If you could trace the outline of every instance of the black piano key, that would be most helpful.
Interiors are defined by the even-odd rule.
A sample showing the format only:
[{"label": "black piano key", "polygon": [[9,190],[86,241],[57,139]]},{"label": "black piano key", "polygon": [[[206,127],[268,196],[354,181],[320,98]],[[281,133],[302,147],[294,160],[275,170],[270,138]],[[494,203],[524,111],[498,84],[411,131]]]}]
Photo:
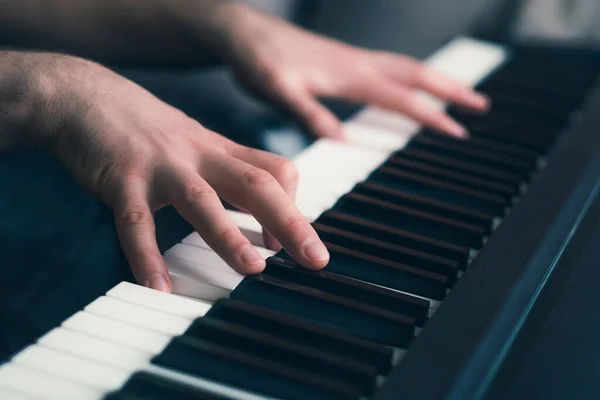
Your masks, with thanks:
[{"label": "black piano key", "polygon": [[105,400],[168,400],[172,399],[185,400],[226,400],[230,398],[216,394],[203,389],[186,385],[161,376],[146,372],[135,372],[118,391],[112,393],[105,397]]},{"label": "black piano key", "polygon": [[[102,400],[145,400],[145,397],[140,396],[136,395],[125,394],[120,392],[112,392],[102,397]],[[170,399],[167,397],[162,397],[164,398],[153,399],[155,400]]]},{"label": "black piano key", "polygon": [[[524,71],[514,72],[507,70],[503,71],[495,76],[490,80],[495,84],[508,86],[532,93],[537,93],[556,96],[560,99],[565,98],[575,98],[580,96],[585,93],[591,83],[590,77],[583,77],[579,76],[574,79],[565,79],[564,74],[558,73],[544,73],[545,67],[538,69],[537,74],[529,73],[524,73]],[[547,84],[551,78],[553,84]],[[547,97],[547,101],[552,99],[555,97]]]},{"label": "black piano key", "polygon": [[[390,370],[393,354],[393,350],[389,347],[352,335],[333,329],[314,324],[305,320],[232,299],[221,299],[212,306],[207,316],[228,322],[239,324],[257,331],[280,336],[292,341],[315,349],[324,353],[348,357],[364,364],[373,365],[383,375]],[[407,300],[412,301],[412,295]]]},{"label": "black piano key", "polygon": [[481,228],[487,232],[491,229],[494,219],[494,215],[474,211],[470,209],[444,202],[440,199],[436,199],[412,194],[402,190],[392,189],[382,185],[365,182],[361,182],[352,189],[352,193],[358,194],[389,202],[442,217],[464,222]]},{"label": "black piano key", "polygon": [[410,142],[407,146],[417,149],[434,153],[459,160],[466,160],[484,167],[502,171],[519,176],[523,179],[527,179],[536,165],[535,161],[528,161],[487,151],[470,148],[459,141],[452,143],[435,138],[417,135]]},{"label": "black piano key", "polygon": [[545,129],[547,130],[520,128],[518,125],[504,122],[489,123],[488,121],[480,120],[475,120],[466,125],[472,135],[480,136],[484,136],[496,138],[501,138],[507,141],[518,144],[527,148],[533,148],[546,153],[554,141],[560,130],[556,129]]},{"label": "black piano key", "polygon": [[493,194],[499,196],[510,199],[517,194],[517,188],[490,180],[485,179],[467,174],[448,170],[443,168],[417,161],[399,155],[387,161],[383,166],[418,174],[449,183],[458,185],[485,193]]},{"label": "black piano key", "polygon": [[506,209],[510,204],[512,199],[470,188],[420,173],[411,172],[398,167],[390,167],[383,165],[369,175],[365,182],[383,185],[395,189],[404,190],[419,195],[436,199],[443,199],[444,201],[480,212],[500,216],[504,215]]},{"label": "black piano key", "polygon": [[400,263],[433,272],[447,277],[451,286],[457,278],[459,263],[445,258],[421,252],[416,250],[349,232],[317,223],[312,224],[322,241],[336,245],[352,249],[387,260]]},{"label": "black piano key", "polygon": [[289,365],[300,371],[325,377],[330,380],[351,385],[359,389],[362,394],[369,394],[373,391],[377,375],[377,369],[371,365],[363,364],[345,356],[338,356],[320,352],[310,347],[295,343],[279,335],[273,335],[253,330],[242,325],[223,321],[209,317],[196,319],[182,336],[194,338],[254,356],[264,361],[269,361],[284,367]]},{"label": "black piano key", "polygon": [[358,302],[310,288],[288,282],[267,275],[247,276],[230,294],[230,298],[235,299],[301,318],[323,326],[336,329],[384,344],[406,348],[413,338],[416,321],[412,318],[402,316],[377,308],[365,305]]},{"label": "black piano key", "polygon": [[285,253],[286,259],[275,257],[267,258],[267,265],[263,273],[284,280],[357,301],[363,304],[379,308],[415,319],[417,324],[422,326],[427,319],[430,305],[428,301],[401,293],[372,285],[336,274],[327,270],[315,271],[310,271],[300,267],[295,262],[290,260],[289,254]]},{"label": "black piano key", "polygon": [[483,240],[487,231],[479,227],[450,219],[435,216],[430,214],[358,194],[351,193],[342,197],[336,204],[333,209],[367,219],[374,222],[404,229],[418,234],[427,236],[462,246],[478,249],[483,245]]},{"label": "black piano key", "polygon": [[450,183],[444,181],[420,174],[403,170],[399,168],[392,168],[384,165],[371,173],[365,182],[386,186],[392,189],[407,191],[416,195],[438,199],[442,199],[446,202],[466,208],[470,208],[479,212],[491,214],[495,216],[504,216],[507,207],[510,205],[510,200],[500,196],[483,192],[465,187],[461,185]]},{"label": "black piano key", "polygon": [[416,295],[437,300],[443,300],[447,289],[455,282],[447,276],[416,268],[400,263],[394,262],[331,243],[324,242],[331,256],[325,270],[341,275]]},{"label": "black piano key", "polygon": [[[402,150],[402,156],[417,160],[422,161],[456,171],[463,172],[470,172],[473,176],[477,176],[485,178],[490,178],[503,183],[519,188],[523,181],[520,176],[491,168],[483,167],[468,160],[459,161],[450,157],[442,156],[428,151],[424,151],[412,148],[406,148]],[[391,157],[392,158],[398,156],[399,152]]]},{"label": "black piano key", "polygon": [[152,363],[157,365],[253,391],[291,400],[320,399],[333,399],[348,400],[360,397],[360,390],[351,385],[344,385],[326,378],[298,370],[291,366],[286,366],[263,359],[205,341],[188,337],[176,337],[167,346],[162,353],[152,358]]},{"label": "black piano key", "polygon": [[523,111],[535,115],[537,115],[555,123],[559,127],[563,127],[568,121],[570,115],[573,108],[567,105],[541,101],[537,95],[535,100],[530,98],[525,97],[519,93],[514,93],[505,87],[499,87],[495,88],[489,85],[487,89],[493,93],[492,98],[493,107],[510,108]]},{"label": "black piano key", "polygon": [[[441,142],[445,142],[451,144],[455,144],[458,142],[465,146],[511,157],[524,160],[532,165],[536,165],[542,153],[527,149],[521,147],[500,142],[492,138],[478,137],[471,137],[468,139],[461,139],[452,137],[447,135],[443,135],[427,130],[422,130],[419,135],[430,138],[434,138]],[[492,180],[497,182],[497,180],[493,179]],[[402,153],[398,153],[400,156]]]},{"label": "black piano key", "polygon": [[434,239],[430,237],[416,234],[399,228],[395,228],[382,224],[375,223],[366,219],[332,210],[328,210],[323,213],[315,222],[372,237],[386,242],[399,244],[405,246],[431,254],[455,260],[459,263],[459,268],[465,269],[469,258],[469,248]]},{"label": "black piano key", "polygon": [[571,110],[540,106],[535,103],[528,103],[520,98],[516,99],[507,95],[493,93],[491,100],[493,105],[490,112],[484,114],[480,113],[474,113],[467,110],[456,107],[451,107],[447,112],[456,118],[460,121],[467,121],[475,119],[485,119],[491,121],[499,120],[502,121],[511,121],[530,128],[534,128],[540,126],[543,128],[551,128],[557,130],[563,128],[568,119]]},{"label": "black piano key", "polygon": [[563,97],[563,95],[549,92],[542,90],[530,91],[519,88],[515,89],[505,85],[493,83],[487,83],[481,87],[481,90],[491,94],[492,102],[496,99],[501,103],[509,103],[524,109],[538,110],[543,113],[550,113],[554,114],[556,119],[560,122],[567,122],[570,114],[578,107],[578,104],[581,100],[580,96]]},{"label": "black piano key", "polygon": [[495,126],[502,126],[511,127],[512,133],[530,134],[532,133],[546,135],[554,138],[564,125],[556,123],[550,119],[543,118],[539,118],[535,115],[529,114],[519,110],[504,110],[497,108],[493,108],[491,112],[484,116],[461,113],[453,113],[454,118],[467,127],[472,126],[477,123]]}]

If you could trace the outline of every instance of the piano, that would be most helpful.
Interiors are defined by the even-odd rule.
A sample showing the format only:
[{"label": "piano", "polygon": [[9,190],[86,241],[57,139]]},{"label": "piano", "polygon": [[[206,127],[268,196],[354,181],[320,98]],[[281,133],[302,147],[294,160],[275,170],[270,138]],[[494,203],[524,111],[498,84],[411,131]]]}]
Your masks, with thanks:
[{"label": "piano", "polygon": [[[0,367],[0,399],[132,400],[137,399],[429,399],[564,398],[565,390],[593,399],[595,354],[598,325],[591,310],[577,313],[575,305],[589,308],[597,279],[597,248],[600,181],[600,135],[596,132],[600,123],[600,52],[592,49],[542,45],[531,46],[464,36],[452,39],[426,60],[430,66],[490,95],[495,106],[489,114],[477,115],[452,107],[449,111],[472,131],[470,139],[463,141],[435,134],[398,115],[375,108],[366,108],[344,123],[348,144],[320,139],[294,159],[300,173],[297,203],[331,251],[331,262],[322,272],[311,272],[298,267],[285,251],[275,253],[263,247],[260,225],[251,216],[231,210],[232,218],[267,260],[267,268],[258,276],[237,275],[193,232],[164,252],[175,290],[172,296],[123,281],[20,351]],[[575,328],[577,322],[590,331],[580,335]],[[586,371],[568,353],[577,354]],[[446,106],[427,97],[437,108]]]}]

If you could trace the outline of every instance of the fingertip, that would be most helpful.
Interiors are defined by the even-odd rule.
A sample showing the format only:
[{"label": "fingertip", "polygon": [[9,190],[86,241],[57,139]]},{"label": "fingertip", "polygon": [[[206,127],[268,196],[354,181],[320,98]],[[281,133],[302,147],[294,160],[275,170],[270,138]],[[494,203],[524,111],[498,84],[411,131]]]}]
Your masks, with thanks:
[{"label": "fingertip", "polygon": [[164,274],[156,274],[151,277],[145,282],[145,286],[156,290],[164,292],[171,293],[171,285],[169,281]]},{"label": "fingertip", "polygon": [[466,139],[469,137],[469,133],[466,127],[451,119],[449,119],[445,125],[446,125],[444,130],[449,134],[457,138],[462,139]]},{"label": "fingertip", "polygon": [[474,109],[481,113],[487,113],[491,108],[491,104],[492,102],[490,97],[483,93],[476,92],[472,92],[469,102],[473,109]]},{"label": "fingertip", "polygon": [[244,244],[240,250],[241,269],[240,273],[247,274],[256,274],[262,272],[264,269],[266,264],[265,260],[251,244]]},{"label": "fingertip", "polygon": [[326,266],[329,261],[330,256],[327,249],[321,240],[315,239],[309,239],[303,244],[302,249],[303,254],[309,262],[306,266],[313,269],[321,269]]}]

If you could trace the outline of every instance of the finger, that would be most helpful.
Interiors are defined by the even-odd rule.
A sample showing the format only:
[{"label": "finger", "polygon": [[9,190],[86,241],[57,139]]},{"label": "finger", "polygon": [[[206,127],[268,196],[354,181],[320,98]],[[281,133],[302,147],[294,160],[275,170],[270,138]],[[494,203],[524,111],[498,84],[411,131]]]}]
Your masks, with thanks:
[{"label": "finger", "polygon": [[287,108],[303,127],[318,137],[328,137],[333,139],[342,140],[344,137],[341,123],[337,117],[317,100],[314,96],[302,90],[282,88],[280,95]]},{"label": "finger", "polygon": [[483,111],[489,108],[489,99],[471,88],[427,66],[419,61],[406,56],[393,54],[386,54],[381,59],[381,65],[387,76],[392,79],[402,84],[417,88],[422,89],[442,99],[453,103]]},{"label": "finger", "polygon": [[167,292],[171,292],[171,284],[169,275],[161,255],[156,241],[153,214],[148,201],[149,194],[147,184],[139,180],[131,180],[122,191],[122,195],[117,197],[114,203],[114,212],[117,232],[125,255],[131,267],[137,282],[145,286],[158,290]]},{"label": "finger", "polygon": [[166,189],[175,208],[195,229],[211,248],[230,266],[236,271],[242,274],[253,274],[261,272],[265,265],[265,260],[256,250],[235,224],[223,206],[215,191],[195,171],[187,172],[177,172],[169,171],[160,178],[160,186]]},{"label": "finger", "polygon": [[[266,171],[270,173],[278,182],[290,198],[295,201],[299,177],[297,169],[291,161],[281,156],[264,151],[243,146],[237,146],[239,147],[230,152],[230,155]],[[281,244],[265,229],[263,229],[263,234],[265,246],[271,250],[278,251],[282,248]]]},{"label": "finger", "polygon": [[301,214],[291,199],[271,174],[264,170],[232,157],[215,154],[211,156],[211,161],[203,164],[202,174],[209,184],[227,201],[245,207],[258,220],[260,224],[276,237],[286,250],[294,259],[307,268],[319,269],[325,266],[329,260],[329,253],[310,224]]},{"label": "finger", "polygon": [[384,108],[399,112],[413,119],[422,124],[437,130],[459,138],[464,138],[468,136],[467,129],[447,115],[444,111],[436,109],[422,100],[411,90],[404,87],[387,82],[381,82],[378,84],[374,84],[362,94],[364,97],[363,101],[367,101]]}]

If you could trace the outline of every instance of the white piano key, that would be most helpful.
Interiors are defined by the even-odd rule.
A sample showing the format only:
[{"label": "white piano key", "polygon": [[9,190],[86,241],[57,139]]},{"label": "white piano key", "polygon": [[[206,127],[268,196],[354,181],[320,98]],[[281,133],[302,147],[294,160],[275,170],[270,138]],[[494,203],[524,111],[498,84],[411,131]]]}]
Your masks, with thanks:
[{"label": "white piano key", "polygon": [[7,390],[12,389],[17,392],[32,396],[37,399],[58,400],[100,400],[103,396],[104,392],[99,389],[90,387],[74,382],[70,380],[49,375],[41,371],[25,367],[14,363],[11,363],[0,367],[0,388]]},{"label": "white piano key", "polygon": [[100,390],[111,391],[118,388],[124,384],[130,375],[128,371],[117,370],[108,366],[103,365],[38,345],[34,345],[25,349],[16,355],[11,362],[37,370],[42,371],[50,375],[69,379]]},{"label": "white piano key", "polygon": [[[109,369],[114,372],[109,373],[124,380],[119,386],[103,388],[108,391],[116,389],[137,371],[145,371],[196,387],[198,387],[241,400],[258,399],[259,397],[243,390],[231,387],[199,377],[189,375],[150,364],[150,360],[153,354],[133,349],[126,346],[104,341],[86,334],[73,331],[63,328],[57,328],[40,339],[37,347],[53,349],[52,362],[57,360],[61,363],[69,365],[60,367],[64,369],[74,366],[84,369],[79,376],[75,376],[77,380],[91,384],[90,380],[96,378],[89,376]],[[36,349],[35,357],[49,359],[49,357],[41,357]],[[37,368],[37,364],[29,362],[29,364]],[[110,382],[104,386],[109,386]]]},{"label": "white piano key", "polygon": [[86,312],[80,311],[62,323],[62,326],[75,331],[87,334],[112,342],[151,353],[156,354],[163,350],[171,339],[171,336],[138,327],[98,315]]},{"label": "white piano key", "polygon": [[[183,244],[199,247],[205,249],[212,250],[208,244],[204,240],[197,232],[193,232],[193,233],[185,237],[181,242]],[[259,254],[265,258],[267,258],[275,254],[275,252],[266,248],[254,245],[255,249],[257,250]],[[168,250],[165,254],[168,254]]]},{"label": "white piano key", "polygon": [[60,327],[54,329],[38,340],[39,345],[46,347],[78,357],[110,365],[116,368],[126,370],[131,372],[142,367],[149,362],[153,354],[126,346],[97,338],[87,334]]},{"label": "white piano key", "polygon": [[21,392],[17,392],[16,390],[4,388],[0,388],[0,399],[5,400],[38,400],[41,398],[39,397],[35,397],[32,395],[26,394]]},{"label": "white piano key", "polygon": [[179,296],[162,292],[138,285],[127,282],[122,282],[107,292],[107,296],[119,299],[181,317],[190,319],[194,319],[205,315],[212,306],[210,303],[202,301],[189,299]]},{"label": "white piano key", "polygon": [[464,36],[459,36],[448,42],[445,46],[434,53],[426,60],[426,64],[430,67],[469,86],[475,86],[507,61],[509,57],[509,50],[504,46],[471,38]]},{"label": "white piano key", "polygon": [[[221,298],[228,297],[231,291],[223,288],[216,287],[185,275],[182,275],[176,272],[169,271],[172,285],[172,292],[178,295],[196,299],[201,299],[207,301],[216,301]],[[181,262],[180,260],[176,262]]]},{"label": "white piano key", "polygon": [[384,151],[389,152],[403,148],[413,135],[410,132],[410,125],[407,124],[409,134],[377,127],[372,124],[364,124],[365,117],[364,115],[362,118],[363,123],[350,121],[344,124],[344,130],[347,140],[354,144]]},{"label": "white piano key", "polygon": [[[165,255],[167,255],[183,259],[222,270],[224,272],[237,274],[220,256],[210,249],[203,248],[182,243],[174,246],[165,252]],[[266,249],[256,248],[259,253],[262,256],[266,258],[275,254],[275,252]]]},{"label": "white piano key", "polygon": [[[507,49],[501,46],[465,37],[459,37],[454,39],[441,49],[428,58],[425,62],[429,67],[469,86],[474,86],[502,65],[509,57]],[[409,137],[415,134],[419,128],[419,124],[401,114],[375,107],[368,107],[355,115],[346,125],[352,125],[354,130],[358,126],[376,129],[373,142],[369,138],[351,131],[349,138],[351,142],[368,147],[374,146],[392,151],[403,147]],[[421,92],[417,95],[431,107],[442,109],[445,103],[427,94]],[[399,139],[395,140],[390,133],[398,135]]]},{"label": "white piano key", "polygon": [[[200,281],[220,289],[233,290],[245,277],[230,269],[224,272],[223,268],[213,268],[201,262],[188,260],[170,255],[164,255],[163,258],[169,271],[192,280]],[[200,298],[204,300],[215,301],[211,299]]]},{"label": "white piano key", "polygon": [[332,206],[339,197],[351,190],[355,184],[365,179],[369,173],[382,163],[388,156],[387,152],[370,149],[346,143],[339,142],[328,139],[320,139],[294,160],[299,172],[299,181],[296,200],[297,205],[302,214],[306,216],[309,220],[313,220],[317,217],[326,209]]},{"label": "white piano key", "polygon": [[169,335],[180,335],[190,326],[191,320],[162,312],[110,297],[102,296],[97,299],[85,307],[85,311],[123,322],[143,328]]},{"label": "white piano key", "polygon": [[247,237],[251,244],[261,247],[265,247],[262,231],[262,227],[260,224],[252,215],[232,210],[227,210],[228,213],[235,224],[239,227],[242,234]]}]

